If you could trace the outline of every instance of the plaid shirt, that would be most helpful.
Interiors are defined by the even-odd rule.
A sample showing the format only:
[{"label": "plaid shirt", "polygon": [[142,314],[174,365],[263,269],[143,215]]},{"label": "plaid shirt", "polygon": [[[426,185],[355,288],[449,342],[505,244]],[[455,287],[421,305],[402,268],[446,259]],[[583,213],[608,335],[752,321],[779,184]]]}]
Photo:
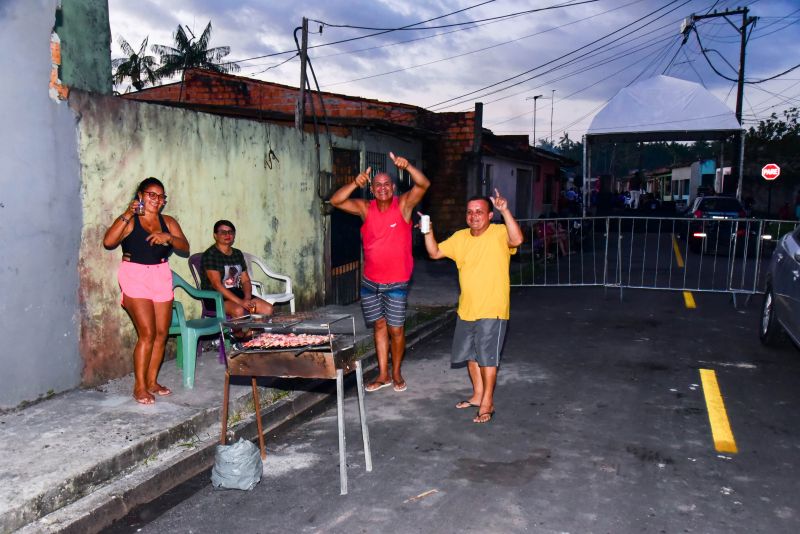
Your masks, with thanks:
[{"label": "plaid shirt", "polygon": [[213,289],[206,274],[207,271],[212,270],[219,272],[223,285],[228,289],[241,286],[241,274],[247,270],[243,254],[239,249],[232,248],[232,254],[229,256],[224,255],[214,244],[204,252],[202,258],[201,289]]}]

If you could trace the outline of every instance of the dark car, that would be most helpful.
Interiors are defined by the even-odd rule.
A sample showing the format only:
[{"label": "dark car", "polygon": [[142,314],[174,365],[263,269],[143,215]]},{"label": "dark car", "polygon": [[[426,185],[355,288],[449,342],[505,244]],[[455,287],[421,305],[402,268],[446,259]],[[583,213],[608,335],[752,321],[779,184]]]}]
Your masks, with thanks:
[{"label": "dark car", "polygon": [[743,251],[746,246],[749,251],[755,251],[758,241],[758,227],[755,221],[746,219],[746,213],[741,203],[735,197],[719,196],[698,196],[685,214],[690,220],[687,225],[688,233],[688,248],[695,253],[716,254],[728,254],[735,245],[737,253]]},{"label": "dark car", "polygon": [[766,345],[776,344],[785,332],[796,344],[800,345],[800,225],[794,231],[783,236],[780,240],[772,256],[766,280],[766,290],[763,303],[759,332],[761,341]]}]

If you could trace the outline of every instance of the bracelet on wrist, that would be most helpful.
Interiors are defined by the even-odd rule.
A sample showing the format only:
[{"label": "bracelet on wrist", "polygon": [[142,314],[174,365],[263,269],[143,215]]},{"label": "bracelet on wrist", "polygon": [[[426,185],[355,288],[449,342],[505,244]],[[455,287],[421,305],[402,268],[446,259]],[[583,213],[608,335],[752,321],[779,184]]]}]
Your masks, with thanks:
[{"label": "bracelet on wrist", "polygon": [[127,224],[130,222],[130,219],[128,218],[123,217],[125,216],[121,216],[118,218]]}]

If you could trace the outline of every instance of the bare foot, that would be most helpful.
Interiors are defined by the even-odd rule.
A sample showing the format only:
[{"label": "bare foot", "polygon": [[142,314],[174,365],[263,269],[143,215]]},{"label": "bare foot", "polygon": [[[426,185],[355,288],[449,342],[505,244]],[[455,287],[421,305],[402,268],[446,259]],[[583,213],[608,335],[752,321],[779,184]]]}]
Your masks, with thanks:
[{"label": "bare foot", "polygon": [[170,389],[157,383],[154,384],[154,385],[147,388],[150,393],[159,395],[160,396],[167,396],[172,393]]},{"label": "bare foot", "polygon": [[147,392],[142,392],[138,393],[134,390],[133,397],[138,403],[146,405],[151,405],[155,403],[155,399],[153,395]]},{"label": "bare foot", "polygon": [[490,422],[493,417],[494,413],[493,407],[488,410],[483,410],[479,409],[477,414],[473,421],[475,423],[479,423],[481,424]]}]

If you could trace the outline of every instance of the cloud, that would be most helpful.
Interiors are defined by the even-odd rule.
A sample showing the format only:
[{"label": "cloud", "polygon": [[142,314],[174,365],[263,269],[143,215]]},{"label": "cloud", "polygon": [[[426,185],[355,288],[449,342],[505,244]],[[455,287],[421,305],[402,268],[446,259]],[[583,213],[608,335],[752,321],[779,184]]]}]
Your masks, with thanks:
[{"label": "cloud", "polygon": [[[241,60],[295,49],[293,34],[304,16],[310,19],[309,53],[320,84],[328,91],[427,106],[492,85],[496,86],[463,98],[452,110],[473,109],[475,101],[485,102],[485,124],[501,122],[510,133],[530,130],[533,111],[527,96],[556,92],[554,124],[571,126],[572,138],[578,138],[591,119],[591,112],[633,80],[663,73],[701,83],[734,108],[733,84],[713,73],[693,36],[680,48],[679,22],[693,13],[736,8],[736,0],[691,0],[687,3],[656,0],[604,0],[579,6],[529,14],[468,29],[456,28],[420,31],[398,31],[357,39],[376,31],[329,26],[337,24],[378,28],[405,26],[478,4],[481,0],[443,0],[399,3],[392,0],[298,0],[294,2],[267,0],[218,1],[214,0],[144,0],[134,3],[121,0],[109,0],[112,35],[122,34],[133,45],[149,34],[151,43],[170,44],[175,27],[181,22],[200,32],[210,19],[214,27],[211,46],[230,45],[230,59]],[[800,54],[800,23],[788,25],[798,18],[781,20],[798,8],[792,0],[753,3],[750,14],[761,17],[747,46],[747,78],[767,77],[792,66]],[[738,35],[726,20],[714,19],[697,23],[703,46],[716,51],[707,53],[717,69],[736,78],[721,56],[734,65],[738,63]],[[499,0],[426,24],[428,26],[476,20],[561,3],[556,1]],[[295,86],[299,83],[299,60],[267,70],[292,56],[287,55],[242,61],[240,74]],[[746,89],[749,116],[768,115],[781,98],[773,96],[792,84],[781,80]],[[794,86],[786,95],[797,99],[798,89]],[[656,12],[641,23],[634,21],[652,12]],[[325,44],[348,39],[354,40],[334,45]],[[318,21],[326,23],[320,35]],[[539,100],[540,110],[550,106]]]}]

